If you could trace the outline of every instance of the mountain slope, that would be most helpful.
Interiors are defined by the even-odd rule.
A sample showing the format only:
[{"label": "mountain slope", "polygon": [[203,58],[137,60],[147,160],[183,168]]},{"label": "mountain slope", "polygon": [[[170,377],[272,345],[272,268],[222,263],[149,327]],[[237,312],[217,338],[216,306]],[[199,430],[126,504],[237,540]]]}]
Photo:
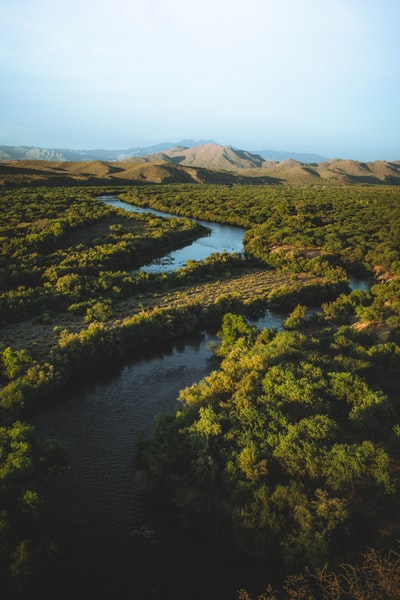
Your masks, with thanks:
[{"label": "mountain slope", "polygon": [[149,161],[160,160],[164,160],[183,165],[218,169],[219,170],[228,170],[260,168],[264,162],[261,156],[255,155],[243,150],[236,150],[229,146],[223,146],[213,143],[207,143],[188,148],[181,146],[177,146],[162,153],[150,155],[146,157]]},{"label": "mountain slope", "polygon": [[214,183],[231,184],[235,183],[258,184],[319,185],[379,184],[392,185],[400,185],[400,161],[391,162],[379,161],[365,163],[356,161],[336,159],[316,164],[303,163],[290,159],[280,162],[262,161],[261,157],[242,151],[236,151],[229,147],[222,147],[211,143],[191,150],[184,148],[176,148],[171,151],[146,157],[138,157],[116,162],[105,161],[61,162],[38,160],[28,160],[0,161],[0,186],[39,185],[124,185],[144,183]]}]

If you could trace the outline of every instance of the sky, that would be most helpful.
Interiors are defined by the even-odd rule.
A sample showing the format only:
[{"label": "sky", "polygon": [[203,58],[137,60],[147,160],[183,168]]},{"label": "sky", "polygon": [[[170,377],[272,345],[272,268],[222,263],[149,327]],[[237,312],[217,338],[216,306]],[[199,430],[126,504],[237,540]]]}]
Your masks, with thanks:
[{"label": "sky", "polygon": [[0,0],[0,144],[77,149],[125,149],[184,139],[207,140],[251,151],[266,149],[316,153],[328,158],[352,158],[358,160],[400,160],[400,0],[176,0],[67,0]]}]

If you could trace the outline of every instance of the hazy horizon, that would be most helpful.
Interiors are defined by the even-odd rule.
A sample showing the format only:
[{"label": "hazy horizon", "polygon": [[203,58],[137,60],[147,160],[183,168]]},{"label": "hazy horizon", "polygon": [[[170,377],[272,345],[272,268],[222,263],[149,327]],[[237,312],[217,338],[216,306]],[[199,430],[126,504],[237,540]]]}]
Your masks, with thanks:
[{"label": "hazy horizon", "polygon": [[1,78],[0,117],[0,145],[74,149],[123,149],[149,146],[165,142],[175,143],[183,139],[208,140],[250,151],[265,150],[318,154],[330,158],[351,158],[364,161],[400,159],[399,70],[400,39],[397,30],[400,14],[400,4],[394,0],[313,0],[273,2],[269,0],[204,0],[200,3],[192,0],[155,0],[150,4],[133,0],[117,0],[111,5],[104,0],[56,4],[47,0],[19,0],[0,5],[0,74]]}]

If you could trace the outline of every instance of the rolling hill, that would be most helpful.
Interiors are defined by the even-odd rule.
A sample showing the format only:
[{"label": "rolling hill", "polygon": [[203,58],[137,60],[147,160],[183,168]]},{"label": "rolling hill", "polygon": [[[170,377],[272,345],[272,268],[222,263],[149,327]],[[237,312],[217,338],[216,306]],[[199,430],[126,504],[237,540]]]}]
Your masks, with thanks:
[{"label": "rolling hill", "polygon": [[191,147],[178,146],[142,157],[135,157],[119,161],[82,161],[0,160],[0,185],[7,186],[30,185],[93,185],[97,184],[112,185],[122,185],[146,183],[166,183],[181,182],[234,184],[232,183],[310,185],[375,184],[400,185],[400,161],[389,162],[385,161],[365,162],[350,160],[334,159],[318,163],[305,163],[290,159],[280,161],[266,161],[259,155],[212,143],[207,143]]}]

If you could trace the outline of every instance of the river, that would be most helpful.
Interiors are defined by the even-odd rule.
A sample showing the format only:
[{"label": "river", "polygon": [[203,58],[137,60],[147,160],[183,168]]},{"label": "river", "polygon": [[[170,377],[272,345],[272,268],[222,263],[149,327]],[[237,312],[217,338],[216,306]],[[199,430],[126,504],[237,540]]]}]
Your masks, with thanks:
[{"label": "river", "polygon": [[[261,593],[270,577],[258,564],[248,562],[224,549],[210,546],[200,535],[182,533],[177,523],[168,516],[153,512],[145,504],[140,483],[135,474],[134,449],[138,436],[151,434],[155,416],[160,412],[173,410],[177,405],[177,397],[180,390],[210,373],[216,364],[208,345],[217,339],[213,333],[203,332],[184,343],[160,350],[151,356],[99,374],[95,382],[82,383],[64,393],[57,403],[49,407],[35,418],[34,424],[43,435],[61,441],[68,453],[71,468],[50,484],[48,491],[52,529],[61,543],[60,566],[46,575],[46,587],[43,586],[41,598],[115,600],[204,600],[236,600],[238,588],[245,587],[255,593]],[[206,223],[213,233],[185,249],[186,259],[181,253],[176,263],[174,255],[169,258],[168,269],[173,261],[175,268],[193,256],[190,249],[200,243],[202,253],[206,244],[208,253],[222,250],[241,251],[243,230]],[[267,312],[258,325],[280,328],[283,316]],[[109,202],[120,208],[120,200],[114,199]],[[233,240],[229,241],[233,229]]]},{"label": "river", "polygon": [[60,402],[39,415],[35,423],[41,433],[60,441],[67,450],[71,468],[52,483],[51,497],[53,528],[63,545],[63,566],[51,584],[57,599],[77,598],[76,589],[82,590],[80,598],[112,599],[127,598],[184,600],[202,598],[236,598],[236,590],[257,577],[257,572],[251,573],[251,566],[242,564],[242,573],[237,564],[231,572],[233,557],[207,546],[202,538],[192,539],[180,534],[175,524],[147,511],[143,501],[141,485],[135,476],[134,451],[137,436],[152,433],[155,414],[176,408],[179,390],[208,374],[216,366],[208,345],[217,338],[211,334],[205,333],[152,357],[131,363],[93,383],[80,386],[64,395]]},{"label": "river", "polygon": [[[180,248],[167,254],[163,257],[141,267],[141,270],[149,272],[170,272],[184,266],[187,260],[203,260],[213,253],[218,252],[240,253],[243,249],[243,239],[244,231],[242,228],[203,221],[195,220],[209,230],[209,234],[199,238],[183,248]],[[116,197],[104,196],[100,196],[98,199],[115,208],[121,208],[130,212],[135,212],[142,213],[146,212],[157,216],[175,218],[182,218],[168,213],[162,212],[149,208],[145,208],[134,206],[120,200]]]}]

